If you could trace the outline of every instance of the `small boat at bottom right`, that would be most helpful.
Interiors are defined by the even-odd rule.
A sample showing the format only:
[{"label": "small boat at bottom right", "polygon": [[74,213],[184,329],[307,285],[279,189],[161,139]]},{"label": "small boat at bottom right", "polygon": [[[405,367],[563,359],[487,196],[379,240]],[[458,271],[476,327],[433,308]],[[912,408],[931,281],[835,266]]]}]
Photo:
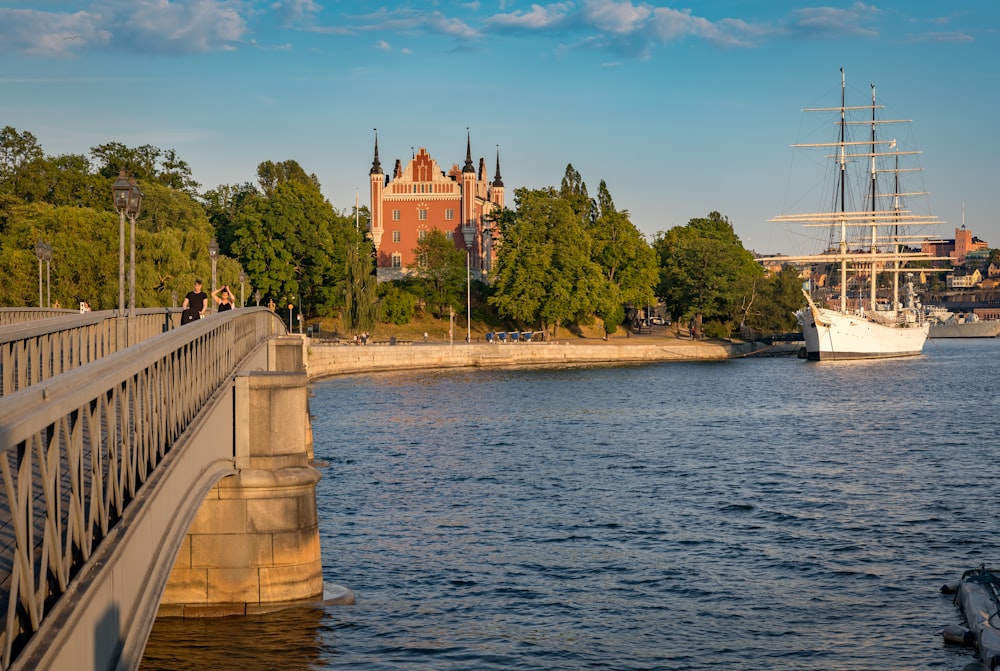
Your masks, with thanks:
[{"label": "small boat at bottom right", "polygon": [[946,594],[954,594],[954,604],[962,611],[966,625],[949,625],[943,628],[942,634],[946,643],[971,647],[975,648],[981,661],[967,665],[966,669],[980,669],[984,671],[997,668],[1000,664],[1000,623],[997,618],[1000,611],[1000,571],[982,566],[966,571],[959,582],[942,586],[941,591]]}]

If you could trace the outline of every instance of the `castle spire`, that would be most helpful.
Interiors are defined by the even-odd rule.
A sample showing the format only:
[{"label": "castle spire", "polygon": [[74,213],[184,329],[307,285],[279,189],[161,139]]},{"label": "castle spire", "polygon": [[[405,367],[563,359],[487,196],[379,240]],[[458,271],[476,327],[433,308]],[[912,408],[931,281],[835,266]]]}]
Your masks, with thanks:
[{"label": "castle spire", "polygon": [[472,161],[471,152],[471,140],[469,132],[467,127],[467,154],[464,166],[462,172],[465,173],[475,173],[475,168]]},{"label": "castle spire", "polygon": [[374,158],[370,172],[370,175],[383,174],[379,158],[378,146],[377,129],[372,129],[375,131],[375,135]]},{"label": "castle spire", "polygon": [[496,169],[495,174],[495,178],[493,182],[492,181],[492,186],[497,187],[503,187],[503,183],[501,178],[499,156],[498,144],[497,146]]}]

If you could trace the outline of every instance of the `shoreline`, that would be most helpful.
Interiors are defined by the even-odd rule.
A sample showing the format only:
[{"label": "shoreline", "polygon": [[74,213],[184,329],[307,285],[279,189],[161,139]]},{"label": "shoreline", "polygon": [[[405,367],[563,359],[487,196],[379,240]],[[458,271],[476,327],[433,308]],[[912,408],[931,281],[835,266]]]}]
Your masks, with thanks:
[{"label": "shoreline", "polygon": [[362,345],[326,342],[303,337],[303,353],[309,382],[332,376],[369,372],[453,368],[521,368],[554,366],[631,364],[676,361],[718,361],[750,355],[762,348],[761,343],[732,342],[725,340],[707,340],[697,341],[669,336],[646,335],[612,340],[582,339],[521,343],[457,343],[421,342],[394,345],[386,343]]}]

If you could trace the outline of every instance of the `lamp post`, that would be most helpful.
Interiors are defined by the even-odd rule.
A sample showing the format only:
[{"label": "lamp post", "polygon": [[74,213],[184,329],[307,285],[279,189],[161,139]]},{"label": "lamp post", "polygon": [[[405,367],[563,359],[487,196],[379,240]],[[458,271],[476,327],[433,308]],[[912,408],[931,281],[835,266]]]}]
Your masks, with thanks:
[{"label": "lamp post", "polygon": [[254,292],[256,306],[259,307],[260,305],[261,294],[259,290],[259,289]]},{"label": "lamp post", "polygon": [[38,286],[39,308],[45,307],[43,305],[42,291],[43,289],[42,280],[42,262],[45,256],[45,243],[39,239],[34,248],[35,253],[38,260]]},{"label": "lamp post", "polygon": [[244,300],[245,284],[247,277],[245,271],[241,269],[239,274],[239,278],[241,290],[240,299],[240,303],[239,307],[242,308],[245,306]]},{"label": "lamp post", "polygon": [[[219,246],[216,240],[214,238],[209,245],[209,254],[211,261],[212,271],[211,286],[213,296],[216,290],[217,270],[217,261],[219,253]],[[215,312],[214,301],[210,302],[211,311]]]},{"label": "lamp post", "polygon": [[135,280],[136,263],[135,258],[136,220],[139,213],[143,194],[133,179],[129,179],[130,188],[128,200],[127,214],[130,220],[130,259],[129,263],[130,267],[129,274],[129,320],[134,316],[136,291]]},{"label": "lamp post", "polygon": [[127,179],[125,171],[121,170],[117,179],[112,186],[114,206],[119,215],[120,230],[119,243],[119,289],[118,316],[120,317],[124,315],[125,297],[124,289],[125,283],[125,217],[129,202],[132,186]]},{"label": "lamp post", "polygon": [[470,253],[467,248],[467,257],[466,261],[467,269],[467,343],[471,344],[471,276]]},{"label": "lamp post", "polygon": [[51,244],[45,243],[45,252],[44,259],[46,263],[46,307],[52,308],[51,298],[50,264],[53,254],[53,249]]}]

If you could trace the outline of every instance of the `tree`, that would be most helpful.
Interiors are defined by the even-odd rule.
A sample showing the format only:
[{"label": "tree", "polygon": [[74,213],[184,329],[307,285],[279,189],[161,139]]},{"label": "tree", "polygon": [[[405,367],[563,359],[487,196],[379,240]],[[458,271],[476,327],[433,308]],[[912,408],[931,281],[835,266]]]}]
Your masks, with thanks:
[{"label": "tree", "polygon": [[282,184],[289,182],[297,182],[306,186],[311,186],[319,190],[320,184],[315,174],[307,175],[303,168],[294,160],[288,160],[278,163],[267,161],[263,162],[257,167],[258,182],[264,193],[269,196]]},{"label": "tree", "polygon": [[149,183],[156,182],[184,192],[192,196],[196,194],[199,184],[193,180],[190,167],[187,163],[179,158],[174,150],[164,150],[148,144],[132,148],[118,142],[111,142],[91,147],[91,154],[98,166],[98,173],[113,180],[122,169],[138,181]]},{"label": "tree", "polygon": [[496,216],[502,239],[494,275],[494,294],[488,299],[501,316],[527,324],[537,324],[555,336],[559,325],[582,322],[590,318],[599,303],[604,286],[600,267],[592,261],[590,236],[569,202],[552,189],[532,190],[522,188],[515,191],[516,212],[505,210]]},{"label": "tree", "polygon": [[559,196],[566,200],[584,225],[589,225],[596,215],[596,206],[593,200],[589,197],[587,187],[580,174],[572,165],[568,164],[560,187]]},{"label": "tree", "polygon": [[358,244],[351,244],[346,251],[346,267],[344,283],[344,299],[343,322],[345,332],[349,334],[363,333],[372,331],[375,325],[378,313],[377,279],[372,273],[372,262],[368,249],[360,250]]},{"label": "tree", "polygon": [[417,260],[416,282],[421,296],[437,317],[442,317],[450,308],[459,312],[464,304],[463,296],[466,279],[466,253],[456,248],[454,242],[446,237],[442,231],[433,228],[425,234],[413,251]]},{"label": "tree", "polygon": [[763,272],[750,253],[744,249],[728,220],[717,212],[711,212],[707,218],[693,219],[684,227],[676,227],[658,235],[653,244],[659,256],[661,272],[658,292],[670,312],[681,318],[694,318],[696,334],[703,334],[702,327],[705,318],[717,321],[723,330],[732,328],[738,304],[753,290],[753,279]]},{"label": "tree", "polygon": [[656,256],[653,250],[639,231],[631,222],[627,211],[618,211],[615,207],[605,182],[601,180],[597,202],[597,217],[588,229],[593,241],[592,257],[600,267],[608,286],[605,299],[596,312],[604,320],[606,333],[613,333],[624,317],[623,303],[634,306],[643,306],[655,301],[655,290],[659,275]]},{"label": "tree", "polygon": [[307,313],[330,317],[343,300],[342,282],[346,271],[346,252],[349,245],[360,242],[360,233],[355,230],[354,223],[336,212],[323,197],[318,187],[309,180],[290,179],[276,183],[269,193],[247,199],[232,220],[232,253],[237,256],[254,285],[264,294],[277,300],[290,300],[295,297]]},{"label": "tree", "polygon": [[25,169],[34,162],[43,158],[43,151],[35,136],[27,131],[19,133],[16,129],[9,125],[0,130],[0,190],[17,195],[20,194]]},{"label": "tree", "polygon": [[377,288],[380,299],[379,305],[380,309],[379,321],[399,325],[407,324],[412,318],[416,310],[417,297],[394,281],[379,283]]},{"label": "tree", "polygon": [[246,182],[238,185],[220,185],[216,188],[205,192],[201,197],[201,203],[215,232],[216,239],[223,253],[232,254],[231,249],[235,234],[235,219],[251,199],[259,197],[260,193],[253,184]]},{"label": "tree", "polygon": [[802,283],[798,269],[792,266],[786,266],[780,272],[764,277],[757,277],[754,281],[755,291],[752,299],[745,304],[745,323],[752,328],[762,332],[778,332],[795,330],[797,322],[794,313],[803,306]]}]

